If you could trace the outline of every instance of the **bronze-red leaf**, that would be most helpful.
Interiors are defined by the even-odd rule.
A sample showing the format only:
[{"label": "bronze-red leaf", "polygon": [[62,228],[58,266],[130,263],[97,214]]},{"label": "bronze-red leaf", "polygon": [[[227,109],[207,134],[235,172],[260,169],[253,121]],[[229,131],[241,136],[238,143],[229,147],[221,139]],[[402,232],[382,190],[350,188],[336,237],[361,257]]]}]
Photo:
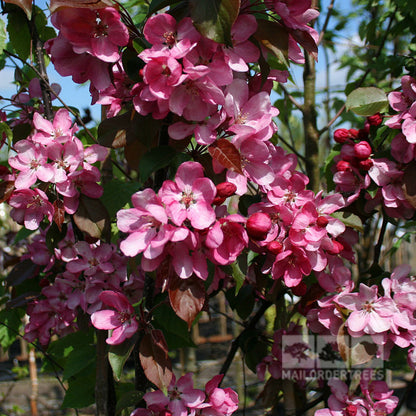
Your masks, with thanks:
[{"label": "bronze-red leaf", "polygon": [[172,367],[170,359],[168,355],[168,349],[162,330],[154,329],[144,334],[140,345],[140,350],[139,352],[141,365],[148,380],[154,384],[163,391],[166,391],[172,379]]},{"label": "bronze-red leaf", "polygon": [[223,166],[228,169],[236,172],[240,174],[243,174],[241,162],[241,156],[237,148],[229,141],[227,139],[221,138],[208,147],[208,150],[212,158],[216,160]]},{"label": "bronze-red leaf", "polygon": [[169,290],[169,297],[170,303],[177,316],[179,317],[187,323],[189,329],[191,328],[192,324],[199,313],[200,313],[204,306],[205,300],[205,288],[202,280],[195,276],[193,276],[187,279],[176,278],[171,280]]}]

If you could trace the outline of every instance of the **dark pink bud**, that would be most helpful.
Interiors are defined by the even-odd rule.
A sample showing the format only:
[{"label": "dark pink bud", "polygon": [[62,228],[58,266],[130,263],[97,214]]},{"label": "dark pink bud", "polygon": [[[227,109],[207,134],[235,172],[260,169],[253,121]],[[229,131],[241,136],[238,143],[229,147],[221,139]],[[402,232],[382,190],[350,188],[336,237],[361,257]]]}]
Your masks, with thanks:
[{"label": "dark pink bud", "polygon": [[324,228],[322,227],[326,227],[329,222],[329,220],[324,216],[319,216],[316,221],[318,226]]},{"label": "dark pink bud", "polygon": [[334,131],[334,140],[338,143],[344,143],[351,137],[348,129],[342,128]]},{"label": "dark pink bud", "polygon": [[301,296],[300,297],[305,295],[307,291],[307,286],[304,282],[300,282],[296,287],[292,287],[291,289],[294,295],[299,296]]},{"label": "dark pink bud", "polygon": [[351,165],[348,161],[342,160],[336,164],[336,170],[339,171],[347,171],[351,170]]},{"label": "dark pink bud", "polygon": [[365,140],[368,139],[369,133],[369,129],[365,128],[358,130],[358,132],[357,139],[361,140]]},{"label": "dark pink bud", "polygon": [[281,243],[278,241],[270,241],[272,242],[268,243],[267,248],[271,253],[276,255],[280,253],[282,251],[283,247],[282,243]]},{"label": "dark pink bud", "polygon": [[378,113],[377,114],[367,117],[367,119],[368,123],[372,126],[377,126],[381,124],[383,119],[382,120],[382,116]]},{"label": "dark pink bud", "polygon": [[356,139],[358,137],[359,131],[356,129],[350,129],[348,130],[350,135],[350,136],[352,139]]},{"label": "dark pink bud", "polygon": [[220,205],[225,202],[226,198],[224,197],[216,196],[213,201],[213,205],[219,206]]},{"label": "dark pink bud", "polygon": [[373,165],[373,160],[371,159],[367,159],[365,160],[361,160],[359,163],[360,168],[365,171],[368,171]]},{"label": "dark pink bud", "polygon": [[248,219],[246,224],[246,228],[248,235],[252,238],[256,240],[264,240],[271,228],[272,224],[271,217],[267,214],[262,212],[258,212],[251,215]]},{"label": "dark pink bud", "polygon": [[331,242],[333,243],[333,245],[332,249],[327,249],[327,251],[329,254],[333,254],[335,255],[340,253],[344,248],[344,246],[339,242],[335,240]]},{"label": "dark pink bud", "polygon": [[39,286],[42,288],[49,286],[50,284],[49,280],[46,278],[42,278],[39,282]]},{"label": "dark pink bud", "polygon": [[217,196],[226,198],[233,195],[236,192],[237,188],[235,184],[228,182],[222,182],[216,186],[217,192]]},{"label": "dark pink bud", "polygon": [[345,408],[345,412],[346,416],[355,416],[357,413],[357,407],[355,405],[351,404],[350,404]]},{"label": "dark pink bud", "polygon": [[367,158],[371,155],[372,151],[371,147],[368,142],[364,141],[360,141],[354,145],[354,150],[356,157],[362,160],[369,159]]}]

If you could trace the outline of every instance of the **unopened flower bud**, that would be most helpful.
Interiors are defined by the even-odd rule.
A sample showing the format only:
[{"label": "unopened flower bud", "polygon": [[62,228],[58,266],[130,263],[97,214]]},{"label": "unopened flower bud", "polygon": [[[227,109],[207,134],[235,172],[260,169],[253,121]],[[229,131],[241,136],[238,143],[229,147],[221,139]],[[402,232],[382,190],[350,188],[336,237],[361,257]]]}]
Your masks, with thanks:
[{"label": "unopened flower bud", "polygon": [[367,159],[365,160],[361,160],[359,164],[360,168],[365,171],[368,171],[373,165],[373,160],[371,159]]},{"label": "unopened flower bud", "polygon": [[292,287],[291,289],[293,294],[300,297],[306,294],[307,290],[307,286],[304,282],[300,282],[296,287]]},{"label": "unopened flower bud", "polygon": [[264,240],[271,228],[272,224],[271,217],[267,214],[262,212],[258,212],[251,215],[248,219],[246,224],[246,228],[248,235],[252,238],[256,240]]},{"label": "unopened flower bud", "polygon": [[367,117],[367,119],[368,123],[372,126],[377,126],[381,124],[383,119],[382,120],[382,116],[379,114],[381,113],[377,113],[377,114]]},{"label": "unopened flower bud", "polygon": [[333,247],[331,249],[327,249],[327,252],[334,255],[339,254],[344,248],[344,246],[339,242],[335,240],[333,240],[332,243],[333,243]]},{"label": "unopened flower bud", "polygon": [[338,171],[342,171],[342,172],[351,170],[351,165],[348,161],[342,160],[340,160],[336,165],[336,170]]},{"label": "unopened flower bud", "polygon": [[50,284],[49,280],[46,278],[42,278],[39,282],[39,286],[42,288],[49,286]]},{"label": "unopened flower bud", "polygon": [[329,220],[324,216],[320,216],[318,217],[316,222],[318,226],[323,228],[327,226],[329,222]]},{"label": "unopened flower bud", "polygon": [[350,135],[350,136],[352,139],[356,139],[358,137],[359,131],[356,129],[349,129],[348,131]]},{"label": "unopened flower bud", "polygon": [[213,205],[219,206],[220,205],[224,203],[226,199],[225,197],[216,196],[213,201]]},{"label": "unopened flower bud", "polygon": [[338,143],[344,143],[351,137],[348,129],[342,128],[334,131],[334,140]]},{"label": "unopened flower bud", "polygon": [[351,404],[350,404],[345,408],[345,412],[346,416],[355,416],[357,413],[357,407],[355,405]]},{"label": "unopened flower bud", "polygon": [[272,242],[268,243],[267,248],[271,253],[276,255],[280,253],[282,251],[283,247],[282,243],[281,243],[278,241],[270,241]]},{"label": "unopened flower bud", "polygon": [[369,133],[369,129],[365,128],[361,129],[359,129],[357,137],[357,139],[361,140],[365,140],[368,139]]},{"label": "unopened flower bud", "polygon": [[372,151],[371,147],[369,143],[365,141],[360,141],[354,145],[354,150],[355,154],[358,159],[363,160],[367,159],[371,155]]},{"label": "unopened flower bud", "polygon": [[223,182],[217,185],[216,184],[217,193],[217,197],[221,197],[226,198],[231,196],[235,193],[237,189],[236,185],[230,182]]}]

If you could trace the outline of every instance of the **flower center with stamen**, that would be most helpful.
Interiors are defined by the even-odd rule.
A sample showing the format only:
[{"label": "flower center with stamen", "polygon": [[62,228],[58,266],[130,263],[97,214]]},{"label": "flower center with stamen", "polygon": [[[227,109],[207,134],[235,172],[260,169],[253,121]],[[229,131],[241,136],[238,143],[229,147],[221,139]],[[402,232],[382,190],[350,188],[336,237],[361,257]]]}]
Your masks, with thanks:
[{"label": "flower center with stamen", "polygon": [[171,47],[175,44],[176,40],[176,34],[172,32],[165,32],[163,35],[163,36],[165,40],[165,44]]},{"label": "flower center with stamen", "polygon": [[367,301],[364,305],[363,308],[366,312],[371,312],[373,309],[372,303],[371,303]]},{"label": "flower center with stamen", "polygon": [[122,324],[130,320],[130,313],[125,311],[120,311],[119,313],[119,317],[120,321]]},{"label": "flower center with stamen", "polygon": [[182,197],[180,202],[187,208],[188,208],[194,203],[195,203],[194,197],[192,192],[182,192]]},{"label": "flower center with stamen", "polygon": [[169,391],[169,396],[171,400],[175,400],[176,398],[176,400],[180,399],[181,393],[177,390],[176,386],[174,389]]}]

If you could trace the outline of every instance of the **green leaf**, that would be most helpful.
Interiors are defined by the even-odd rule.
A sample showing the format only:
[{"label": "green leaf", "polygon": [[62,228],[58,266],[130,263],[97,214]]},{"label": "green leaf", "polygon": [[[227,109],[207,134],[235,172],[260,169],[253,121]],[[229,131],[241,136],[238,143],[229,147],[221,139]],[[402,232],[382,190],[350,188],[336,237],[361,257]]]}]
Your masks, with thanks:
[{"label": "green leaf", "polygon": [[273,54],[277,58],[279,62],[287,67],[289,65],[288,60],[288,55],[289,35],[287,30],[284,26],[279,23],[266,20],[258,20],[258,27],[254,37]]},{"label": "green leaf", "polygon": [[234,279],[236,284],[235,288],[235,292],[237,295],[244,283],[245,277],[244,273],[242,272],[237,261],[231,264],[231,265],[233,273],[232,275]]},{"label": "green leaf", "polygon": [[16,339],[20,331],[19,331],[22,324],[22,319],[24,312],[16,309],[8,310],[4,309],[0,311],[0,344],[3,350],[7,350],[13,343]]},{"label": "green leaf", "polygon": [[[71,333],[54,341],[49,344],[47,352],[53,358],[54,362],[57,362],[61,367],[65,367],[65,364],[69,356],[73,350],[81,348],[88,343],[88,344],[92,344],[94,339],[93,332],[90,327],[90,331],[87,333],[83,331],[79,331],[74,333]],[[55,365],[48,360],[43,361],[42,371],[55,371],[56,369]]]},{"label": "green leaf", "polygon": [[17,232],[13,241],[14,243],[15,244],[25,239],[35,232],[37,230],[30,230],[23,227]]},{"label": "green leaf", "polygon": [[148,12],[148,16],[150,16],[160,10],[169,6],[171,6],[174,4],[178,3],[178,0],[153,0],[150,4]]},{"label": "green leaf", "polygon": [[[10,127],[5,122],[1,122],[3,123],[0,123],[0,141],[2,140],[2,136],[5,135],[8,143],[8,149],[10,152],[10,148],[12,144],[13,134],[13,133]],[[1,33],[0,35],[0,53],[1,51]],[[1,20],[0,21],[0,26],[1,26],[1,22],[5,23]],[[1,27],[0,29],[1,32]]]},{"label": "green leaf", "polygon": [[7,35],[5,25],[5,21],[1,19],[0,20],[0,53],[2,53],[5,48],[6,44]]},{"label": "green leaf", "polygon": [[56,223],[54,221],[49,228],[46,234],[46,240],[45,242],[47,247],[50,252],[50,253],[54,253],[54,249],[57,247],[58,243],[64,239],[66,235],[67,231],[67,227],[65,223],[60,231]]},{"label": "green leaf", "polygon": [[127,204],[131,201],[131,197],[134,193],[140,189],[140,184],[136,182],[128,182],[117,180],[112,180],[112,181],[105,183],[103,187],[104,188],[104,192],[101,200],[107,209],[109,214],[111,218],[115,218],[117,212]]},{"label": "green leaf", "polygon": [[90,406],[95,403],[95,366],[91,365],[84,369],[81,373],[78,373],[76,378],[71,378],[68,383],[68,387],[61,407],[62,409],[71,408],[76,408],[78,409]]},{"label": "green leaf", "polygon": [[139,167],[139,175],[142,182],[146,181],[152,173],[169,165],[171,161],[175,158],[176,154],[176,150],[168,146],[161,146],[152,149],[143,156],[140,162]]},{"label": "green leaf", "polygon": [[128,338],[122,343],[118,345],[112,345],[109,350],[108,356],[110,364],[113,370],[114,377],[118,382],[122,375],[124,366],[131,353],[133,350],[136,340],[135,336],[134,338]]},{"label": "green leaf", "polygon": [[87,367],[95,364],[96,351],[94,345],[83,345],[71,351],[67,359],[64,370],[63,375],[63,380],[68,380],[69,378],[79,374],[81,372]]},{"label": "green leaf", "polygon": [[[119,415],[122,411],[123,410],[128,408],[131,407],[135,408],[142,398],[144,393],[136,390],[135,390],[124,393],[117,402],[116,407],[116,415]],[[129,414],[131,413],[130,411]]]},{"label": "green leaf", "polygon": [[343,222],[346,226],[356,229],[358,231],[363,232],[363,225],[361,220],[357,215],[347,212],[343,212],[339,211],[332,214],[332,217],[336,218]]},{"label": "green leaf", "polygon": [[169,348],[169,350],[186,347],[196,347],[192,340],[186,323],[178,317],[170,306],[166,304],[161,304],[154,310],[153,315],[154,320],[153,325],[157,328],[162,330]]},{"label": "green leaf", "polygon": [[346,108],[352,111],[356,114],[362,116],[370,116],[375,114],[379,112],[383,112],[388,110],[388,100],[386,95],[384,91],[378,88],[374,87],[365,87],[356,89],[349,94],[347,98],[346,104]]},{"label": "green leaf", "polygon": [[189,0],[189,5],[191,13],[191,17],[195,26],[202,35],[216,42],[225,44],[232,47],[231,28],[237,17],[240,9],[240,0],[206,0],[202,1],[198,0]]},{"label": "green leaf", "polygon": [[105,240],[110,240],[111,230],[110,223],[111,223],[109,215],[106,208],[101,200],[88,197],[84,194],[81,194],[79,198],[79,206],[73,217],[75,223],[79,229],[90,237]]},{"label": "green leaf", "polygon": [[10,42],[17,55],[24,61],[28,59],[30,52],[31,42],[31,38],[26,15],[21,9],[17,7],[13,7],[13,9],[8,15],[8,20],[7,31],[9,35]]}]

